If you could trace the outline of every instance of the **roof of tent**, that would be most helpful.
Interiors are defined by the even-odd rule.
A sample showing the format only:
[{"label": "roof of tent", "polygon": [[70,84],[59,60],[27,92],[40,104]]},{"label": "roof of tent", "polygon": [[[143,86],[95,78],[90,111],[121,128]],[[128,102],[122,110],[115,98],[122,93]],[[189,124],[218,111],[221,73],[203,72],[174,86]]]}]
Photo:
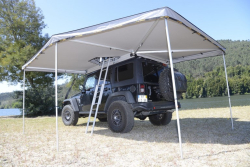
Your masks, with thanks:
[{"label": "roof of tent", "polygon": [[221,55],[225,51],[225,47],[224,47],[216,41],[180,15],[168,7],[162,8],[142,13],[111,21],[104,23],[52,36],[49,40],[36,55],[31,58],[22,68],[28,71],[34,71],[55,72],[55,42],[58,46],[58,72],[67,73],[88,73],[101,68],[92,60],[98,57],[117,57],[116,62],[120,62],[130,58],[131,53],[143,57],[158,61],[164,63],[168,61],[168,50],[166,38],[165,19],[168,19],[168,26],[173,59],[173,63],[189,60]]}]

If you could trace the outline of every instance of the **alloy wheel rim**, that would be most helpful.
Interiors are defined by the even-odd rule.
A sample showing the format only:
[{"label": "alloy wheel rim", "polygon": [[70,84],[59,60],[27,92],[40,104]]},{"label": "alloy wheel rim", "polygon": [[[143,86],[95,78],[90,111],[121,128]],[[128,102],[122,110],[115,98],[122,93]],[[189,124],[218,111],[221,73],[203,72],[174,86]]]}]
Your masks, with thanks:
[{"label": "alloy wheel rim", "polygon": [[65,114],[65,118],[68,122],[70,120],[71,116],[70,112],[68,111],[66,111]]},{"label": "alloy wheel rim", "polygon": [[112,121],[115,126],[119,126],[121,124],[122,120],[122,115],[120,110],[116,109],[117,110],[112,111]]}]

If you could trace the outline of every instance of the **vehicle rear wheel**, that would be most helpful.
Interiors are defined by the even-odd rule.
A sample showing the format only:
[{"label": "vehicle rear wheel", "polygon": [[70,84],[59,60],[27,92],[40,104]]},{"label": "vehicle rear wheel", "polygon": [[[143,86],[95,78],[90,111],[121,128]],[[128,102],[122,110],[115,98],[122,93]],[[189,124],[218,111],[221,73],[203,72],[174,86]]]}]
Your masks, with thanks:
[{"label": "vehicle rear wheel", "polygon": [[157,114],[149,116],[149,119],[152,124],[158,126],[162,125],[166,125],[170,123],[172,118],[172,112],[166,112],[168,113]]},{"label": "vehicle rear wheel", "polygon": [[63,125],[70,126],[75,126],[77,124],[79,116],[79,112],[74,112],[71,106],[70,105],[66,105],[66,107],[65,105],[62,111],[62,115],[61,113],[63,123],[65,124]]},{"label": "vehicle rear wheel", "polygon": [[118,100],[120,101],[115,101],[109,106],[107,116],[108,116],[107,119],[110,130],[114,132],[126,133],[132,130],[132,129],[134,125],[134,116],[132,111],[127,102]]}]

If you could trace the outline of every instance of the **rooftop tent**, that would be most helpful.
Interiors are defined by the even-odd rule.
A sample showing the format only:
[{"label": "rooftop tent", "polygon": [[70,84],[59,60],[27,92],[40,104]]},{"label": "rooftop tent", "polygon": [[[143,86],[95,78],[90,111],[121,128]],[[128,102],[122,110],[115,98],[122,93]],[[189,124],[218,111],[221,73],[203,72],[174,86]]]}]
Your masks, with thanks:
[{"label": "rooftop tent", "polygon": [[[224,56],[225,48],[216,41],[180,15],[168,7],[162,8],[142,13],[111,21],[93,26],[88,27],[64,33],[53,35],[50,39],[33,58],[32,58],[21,68],[25,71],[34,71],[55,72],[56,76],[58,72],[65,73],[75,73],[86,74],[101,68],[97,60],[101,57],[111,57],[115,58],[115,63],[123,61],[135,56],[143,57],[164,63],[169,63],[171,66],[173,89],[175,100],[175,104],[177,119],[179,142],[182,156],[181,139],[175,83],[173,72],[173,63],[213,56],[223,55],[226,78],[227,79],[226,68]],[[56,118],[57,116],[57,76],[56,79]],[[231,110],[230,95],[229,100],[231,119],[233,128],[232,114]],[[57,151],[58,149],[58,129],[56,129],[57,133]],[[229,87],[227,82],[228,94],[229,96]],[[25,72],[24,73],[24,83],[25,81]],[[23,103],[23,111],[25,110]]]}]

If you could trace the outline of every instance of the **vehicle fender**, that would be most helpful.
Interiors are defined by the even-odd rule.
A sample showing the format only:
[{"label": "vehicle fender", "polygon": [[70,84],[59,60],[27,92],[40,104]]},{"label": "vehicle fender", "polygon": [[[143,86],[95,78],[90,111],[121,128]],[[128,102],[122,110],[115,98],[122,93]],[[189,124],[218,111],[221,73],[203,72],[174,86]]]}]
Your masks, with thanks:
[{"label": "vehicle fender", "polygon": [[135,103],[135,100],[131,92],[129,91],[119,91],[121,92],[117,92],[110,94],[105,104],[104,110],[105,112],[109,109],[108,108],[112,102],[119,100],[121,100],[125,101],[130,104]]},{"label": "vehicle fender", "polygon": [[73,110],[73,111],[78,112],[79,112],[79,107],[78,106],[77,99],[75,98],[71,99],[67,99],[63,101],[63,106],[68,105],[68,104],[71,105],[71,106]]}]

